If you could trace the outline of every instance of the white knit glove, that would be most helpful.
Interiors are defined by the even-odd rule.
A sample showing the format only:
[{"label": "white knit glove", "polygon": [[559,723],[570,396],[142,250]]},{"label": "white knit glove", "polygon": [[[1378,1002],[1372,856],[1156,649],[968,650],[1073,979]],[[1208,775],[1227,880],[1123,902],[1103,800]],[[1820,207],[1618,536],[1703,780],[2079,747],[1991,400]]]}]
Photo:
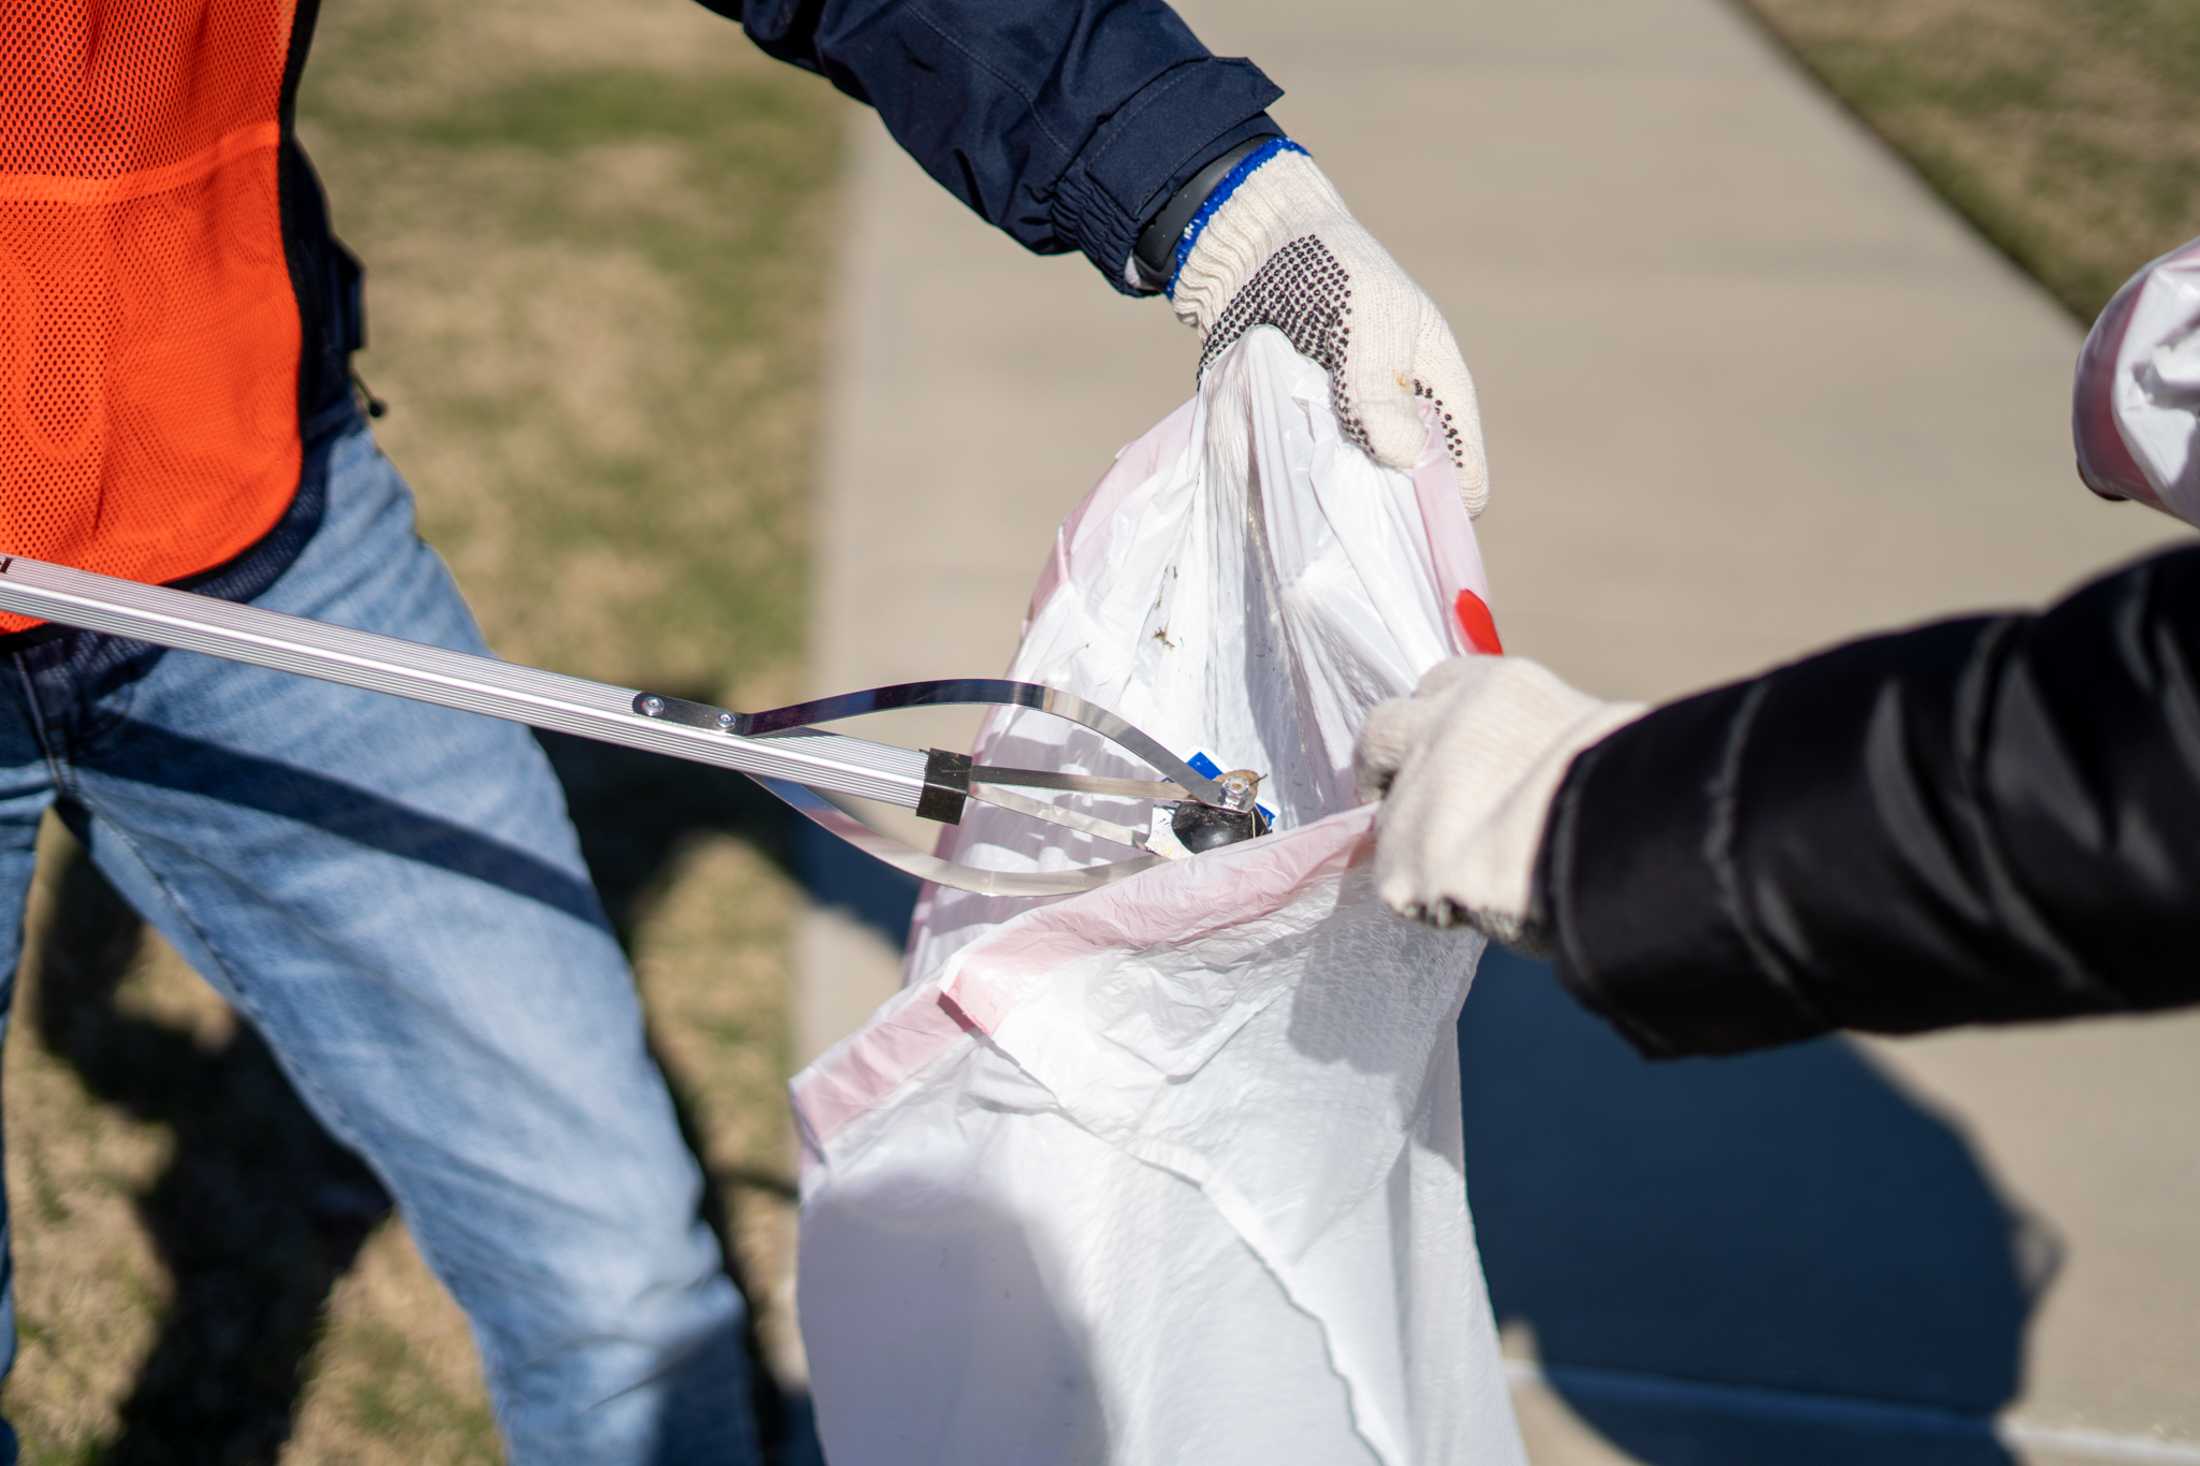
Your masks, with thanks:
[{"label": "white knit glove", "polygon": [[1427,433],[1419,408],[1430,405],[1454,461],[1469,515],[1479,515],[1488,499],[1488,474],[1473,382],[1448,326],[1431,300],[1352,216],[1327,178],[1302,151],[1277,152],[1242,180],[1205,219],[1169,290],[1177,315],[1205,338],[1200,370],[1249,329],[1264,324],[1282,330],[1299,352],[1328,370],[1336,415],[1345,436],[1387,466],[1410,470],[1419,458]]},{"label": "white knit glove", "polygon": [[1606,703],[1572,689],[1539,664],[1514,657],[1472,655],[1442,663],[1428,673],[1411,698],[1386,702],[1371,711],[1356,749],[1355,770],[1363,797],[1384,799],[1377,823],[1376,874],[1379,896],[1399,913],[1443,928],[1463,922],[1508,945],[1535,950],[1542,940],[1531,909],[1534,868],[1552,803],[1575,755],[1642,713],[1642,705]]}]

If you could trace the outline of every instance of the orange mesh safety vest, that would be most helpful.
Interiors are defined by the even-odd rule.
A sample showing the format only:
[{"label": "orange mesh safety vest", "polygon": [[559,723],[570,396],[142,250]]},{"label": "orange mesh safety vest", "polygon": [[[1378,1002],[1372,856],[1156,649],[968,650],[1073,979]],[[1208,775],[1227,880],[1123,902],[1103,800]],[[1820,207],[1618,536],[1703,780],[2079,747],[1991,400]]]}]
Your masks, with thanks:
[{"label": "orange mesh safety vest", "polygon": [[[281,187],[298,0],[0,0],[0,549],[151,583],[180,579],[239,555],[278,522],[296,491],[300,468],[301,313],[286,257]],[[0,632],[34,624],[22,617],[0,616]]]}]

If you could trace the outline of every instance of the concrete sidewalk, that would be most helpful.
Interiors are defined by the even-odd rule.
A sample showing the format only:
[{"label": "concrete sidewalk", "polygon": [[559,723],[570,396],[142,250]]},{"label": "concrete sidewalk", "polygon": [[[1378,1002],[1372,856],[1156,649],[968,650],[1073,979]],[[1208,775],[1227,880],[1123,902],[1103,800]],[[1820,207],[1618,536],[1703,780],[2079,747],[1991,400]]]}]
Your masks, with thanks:
[{"label": "concrete sidewalk", "polygon": [[[1276,115],[1319,156],[1362,218],[1445,307],[1480,381],[1495,499],[1480,527],[1507,644],[1606,694],[1670,695],[1863,630],[1945,611],[2042,597],[2173,532],[2167,520],[2094,502],[2071,476],[2065,401],[2078,330],[1789,66],[1740,13],[1714,0],[1523,6],[1191,0],[1180,8],[1217,52],[1252,55],[1291,92]],[[1552,995],[1542,973],[1505,961],[1490,965],[1463,1022],[1475,1207],[1537,1460],[2200,1460],[2200,1183],[2183,1121],[2200,1110],[2200,1022],[2182,1020],[1885,1045],[1830,1044],[1738,1065],[1648,1070]],[[822,690],[1000,667],[1055,523],[1128,441],[1188,393],[1197,345],[1157,304],[1118,300],[1080,262],[1024,257],[935,188],[871,126],[855,156],[818,539],[815,685]],[[896,983],[890,891],[862,918],[820,911],[804,930],[798,1010],[805,1056],[850,1030]]]}]

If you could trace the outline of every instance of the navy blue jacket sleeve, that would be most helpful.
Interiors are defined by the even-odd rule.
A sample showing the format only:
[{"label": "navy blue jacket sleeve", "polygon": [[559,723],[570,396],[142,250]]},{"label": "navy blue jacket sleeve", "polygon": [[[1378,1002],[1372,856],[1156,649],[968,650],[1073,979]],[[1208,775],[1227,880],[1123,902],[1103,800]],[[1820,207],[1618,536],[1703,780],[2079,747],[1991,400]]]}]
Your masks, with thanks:
[{"label": "navy blue jacket sleeve", "polygon": [[935,179],[989,221],[1039,253],[1082,250],[1118,289],[1138,231],[1203,164],[1247,138],[1280,132],[1264,111],[1282,93],[1251,61],[1213,57],[1162,0],[700,0],[710,8],[738,20],[767,53],[824,75],[843,91],[875,107],[891,133]]},{"label": "navy blue jacket sleeve", "polygon": [[1842,1029],[1894,1032],[2200,1004],[2200,559],[2200,547],[2157,554],[2097,580],[2041,613],[1967,618],[1859,641],[1656,710],[1582,753],[1566,776],[1545,835],[1537,884],[1566,985],[1650,1055],[1726,1054]]}]

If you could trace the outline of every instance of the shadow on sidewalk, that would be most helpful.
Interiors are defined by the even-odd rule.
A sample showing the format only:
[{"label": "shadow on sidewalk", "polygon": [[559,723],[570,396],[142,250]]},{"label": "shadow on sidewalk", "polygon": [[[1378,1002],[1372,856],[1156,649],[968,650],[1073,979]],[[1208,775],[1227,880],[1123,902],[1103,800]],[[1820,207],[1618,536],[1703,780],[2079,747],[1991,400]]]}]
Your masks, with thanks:
[{"label": "shadow on sidewalk", "polygon": [[[1613,1444],[1656,1466],[1743,1460],[1917,1462],[1994,1466],[2014,1460],[1987,1432],[1986,1419],[2013,1400],[2023,1382],[2026,1327],[2060,1260],[2057,1239],[2002,1194],[1957,1129],[1898,1088],[1854,1045],[1828,1040],[1748,1058],[1653,1065],[1637,1058],[1603,1023],[1576,1006],[1545,967],[1492,949],[1460,1023],[1466,1149],[1476,1230],[1500,1323],[1527,1325],[1556,1392]],[[1692,1385],[1744,1385],[1733,1410],[1707,1408],[1722,1394]],[[1852,1412],[1843,1398],[1896,1407]]]}]

